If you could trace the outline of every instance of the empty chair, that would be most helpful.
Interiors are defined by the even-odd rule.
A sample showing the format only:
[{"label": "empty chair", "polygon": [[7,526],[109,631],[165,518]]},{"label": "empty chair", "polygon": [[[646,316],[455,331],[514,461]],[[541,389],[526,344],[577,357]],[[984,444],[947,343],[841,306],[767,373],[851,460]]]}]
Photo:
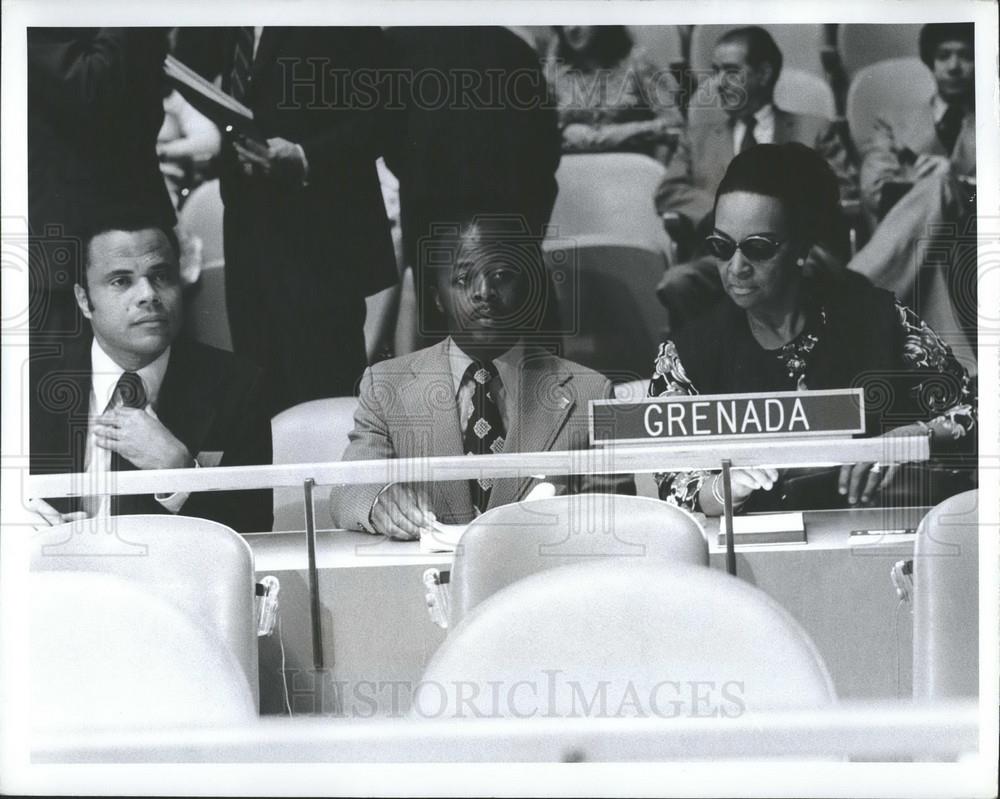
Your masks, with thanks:
[{"label": "empty chair", "polygon": [[762,710],[829,705],[836,699],[831,678],[813,643],[790,615],[762,591],[721,571],[646,559],[605,560],[562,566],[529,576],[504,588],[475,607],[436,651],[420,682],[435,689],[417,692],[411,714],[436,718],[473,717],[473,707],[490,716],[530,718],[653,716],[690,718],[694,716],[736,717]]},{"label": "empty chair", "polygon": [[506,586],[536,572],[568,564],[600,558],[625,558],[636,561],[660,559],[693,565],[708,566],[708,548],[701,525],[685,511],[657,500],[638,497],[604,494],[579,494],[501,506],[486,512],[472,522],[463,534],[451,574],[451,627],[485,599]]},{"label": "empty chair", "polygon": [[[358,403],[355,397],[338,397],[308,401],[283,411],[272,419],[273,464],[312,463],[334,462],[340,460],[348,444],[348,435],[353,428],[353,416]],[[304,530],[303,491],[298,488],[275,488],[274,493],[274,531]]]},{"label": "empty chair", "polygon": [[605,374],[614,382],[626,382],[647,375],[667,322],[666,311],[656,296],[656,288],[668,263],[663,253],[634,245],[614,237],[583,236],[545,242],[543,249],[547,267],[552,275],[564,339],[563,356]]},{"label": "empty chair", "polygon": [[660,68],[668,68],[672,65],[684,61],[684,55],[682,45],[682,39],[679,28],[673,25],[644,25],[642,26],[629,26],[629,32],[635,45],[643,48],[649,59]]},{"label": "empty chair", "polygon": [[588,241],[590,236],[612,236],[623,243],[663,253],[665,257],[670,251],[670,242],[653,205],[653,195],[665,172],[663,165],[647,156],[631,153],[595,153],[563,156],[556,174],[558,194],[550,219],[549,242],[555,246],[569,239],[580,242]]},{"label": "empty chair", "polygon": [[850,76],[862,68],[879,61],[900,58],[915,58],[919,57],[918,40],[921,25],[913,24],[842,24],[838,26],[838,48],[843,66]]},{"label": "empty chair", "polygon": [[[258,695],[257,639],[254,609],[254,567],[251,549],[241,536],[222,524],[198,518],[167,515],[140,515],[89,519],[53,527],[36,534],[32,540],[31,572],[71,572],[109,575],[126,581],[137,590],[166,603],[193,621],[224,648],[242,669],[243,681],[255,702]],[[97,616],[91,629],[99,631],[103,614],[111,611],[111,604]]]},{"label": "empty chair", "polygon": [[28,580],[30,705],[33,725],[38,732],[95,732],[114,729],[149,730],[183,727],[247,725],[256,721],[255,691],[247,684],[243,667],[211,621],[186,611],[161,591],[135,580],[83,570],[57,574],[50,571],[35,571]]},{"label": "empty chair", "polygon": [[228,351],[233,350],[225,299],[225,271],[223,241],[223,217],[224,209],[220,194],[218,179],[203,184],[192,192],[179,213],[178,230],[182,237],[200,242],[201,266],[197,282],[185,291],[184,333],[191,339]]},{"label": "empty chair", "polygon": [[854,75],[847,94],[846,115],[852,138],[862,153],[874,129],[875,122],[879,116],[888,115],[928,103],[937,89],[931,72],[919,58],[898,58],[879,62],[862,68]]},{"label": "empty chair", "polygon": [[179,213],[178,228],[182,234],[197,237],[201,242],[203,263],[208,264],[220,263],[224,260],[223,247],[223,219],[224,207],[220,195],[219,180],[211,180],[193,190]]},{"label": "empty chair", "polygon": [[[825,43],[823,26],[819,24],[771,24],[760,26],[769,32],[782,53],[784,67],[808,72],[819,77],[825,76],[820,57],[820,53]],[[711,70],[715,45],[720,37],[728,31],[741,26],[733,25],[696,25],[692,31],[690,61],[692,68],[705,75]]]},{"label": "empty chair", "polygon": [[913,576],[914,586],[913,682],[914,698],[921,700],[939,700],[977,696],[979,692],[978,666],[979,648],[978,624],[979,610],[978,582],[979,492],[974,490],[951,497],[931,510],[919,525],[915,547]]}]

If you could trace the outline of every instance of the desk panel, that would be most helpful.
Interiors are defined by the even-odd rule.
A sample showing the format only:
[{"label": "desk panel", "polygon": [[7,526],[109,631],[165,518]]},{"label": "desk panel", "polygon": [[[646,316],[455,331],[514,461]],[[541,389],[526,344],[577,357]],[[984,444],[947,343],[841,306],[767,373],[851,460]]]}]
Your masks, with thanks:
[{"label": "desk panel", "polygon": [[[425,666],[447,634],[431,622],[425,607],[421,576],[427,567],[449,568],[452,556],[420,554],[417,542],[397,542],[361,533],[329,530],[318,532],[317,552],[326,672],[318,679],[313,670],[304,533],[274,533],[249,535],[258,577],[272,573],[280,579],[282,634],[291,705],[294,713],[342,713],[363,717],[404,715]],[[814,641],[830,671],[841,699],[888,699],[912,694],[912,622],[908,607],[900,608],[889,574],[895,561],[912,556],[913,536],[892,536],[857,545],[848,536],[851,529],[916,528],[927,508],[819,511],[805,513],[807,543],[747,546],[737,549],[737,574],[770,595],[798,621]],[[261,641],[261,712],[283,713],[280,671],[281,654],[277,636]],[[706,520],[711,567],[725,569],[725,549],[716,543],[717,519]]]}]

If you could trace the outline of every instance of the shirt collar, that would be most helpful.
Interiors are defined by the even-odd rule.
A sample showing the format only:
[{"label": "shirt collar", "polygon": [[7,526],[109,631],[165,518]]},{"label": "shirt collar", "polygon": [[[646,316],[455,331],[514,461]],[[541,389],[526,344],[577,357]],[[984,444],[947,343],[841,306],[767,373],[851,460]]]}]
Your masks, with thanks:
[{"label": "shirt collar", "polygon": [[[98,414],[103,411],[110,401],[119,379],[125,370],[106,353],[95,338],[92,343],[91,352],[92,388]],[[170,349],[169,345],[159,357],[136,372],[142,381],[150,405],[155,407],[169,361]]]},{"label": "shirt collar", "polygon": [[[505,388],[516,384],[516,377],[524,359],[524,346],[522,341],[518,341],[514,346],[493,360]],[[447,353],[453,381],[454,393],[458,394],[466,370],[473,359],[467,354],[449,337],[447,341]]]}]

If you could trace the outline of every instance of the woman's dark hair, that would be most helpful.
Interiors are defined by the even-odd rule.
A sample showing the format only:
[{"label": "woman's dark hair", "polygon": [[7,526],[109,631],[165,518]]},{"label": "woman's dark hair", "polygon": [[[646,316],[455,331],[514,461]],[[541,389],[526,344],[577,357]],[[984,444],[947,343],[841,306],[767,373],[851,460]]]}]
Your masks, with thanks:
[{"label": "woman's dark hair", "polygon": [[791,229],[795,238],[807,244],[820,244],[834,251],[839,251],[843,225],[839,204],[839,188],[836,176],[823,157],[807,146],[799,143],[756,145],[741,153],[732,160],[716,193],[716,200],[726,193],[743,192],[768,196],[779,200],[788,216]]},{"label": "woman's dark hair", "polygon": [[920,58],[929,68],[933,68],[935,53],[940,44],[950,41],[959,41],[967,43],[970,47],[974,49],[974,23],[932,23],[922,26],[919,36],[919,48]]},{"label": "woman's dark hair", "polygon": [[[626,26],[594,26],[594,33],[590,48],[590,55],[599,63],[605,66],[610,66],[621,62],[633,48],[633,40]],[[575,63],[580,57],[566,43],[562,27],[556,25],[554,28],[557,38],[555,54],[558,59],[569,64]]]}]

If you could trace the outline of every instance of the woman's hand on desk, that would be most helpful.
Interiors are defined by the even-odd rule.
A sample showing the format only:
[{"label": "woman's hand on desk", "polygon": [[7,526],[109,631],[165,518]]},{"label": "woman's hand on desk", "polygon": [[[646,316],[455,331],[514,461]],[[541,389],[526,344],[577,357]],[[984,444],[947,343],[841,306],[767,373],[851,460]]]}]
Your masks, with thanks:
[{"label": "woman's hand on desk", "polygon": [[[734,509],[743,504],[756,489],[771,490],[779,476],[779,470],[763,466],[762,468],[731,469],[732,487],[732,498]],[[705,480],[699,492],[699,504],[703,512],[709,516],[723,515],[724,509],[724,490],[721,472]]]},{"label": "woman's hand on desk", "polygon": [[[899,468],[899,464],[892,464],[885,466],[879,463],[866,463],[844,464],[840,469],[839,482],[839,493],[848,497],[849,504],[868,504],[876,493],[890,484]],[[919,435],[927,435],[929,427],[913,424],[899,427],[887,432],[882,437],[893,437]]]},{"label": "woman's hand on desk", "polygon": [[436,519],[425,491],[404,483],[395,483],[390,485],[376,497],[370,516],[373,528],[377,532],[398,540],[408,540],[419,539],[422,531],[432,532]]}]

